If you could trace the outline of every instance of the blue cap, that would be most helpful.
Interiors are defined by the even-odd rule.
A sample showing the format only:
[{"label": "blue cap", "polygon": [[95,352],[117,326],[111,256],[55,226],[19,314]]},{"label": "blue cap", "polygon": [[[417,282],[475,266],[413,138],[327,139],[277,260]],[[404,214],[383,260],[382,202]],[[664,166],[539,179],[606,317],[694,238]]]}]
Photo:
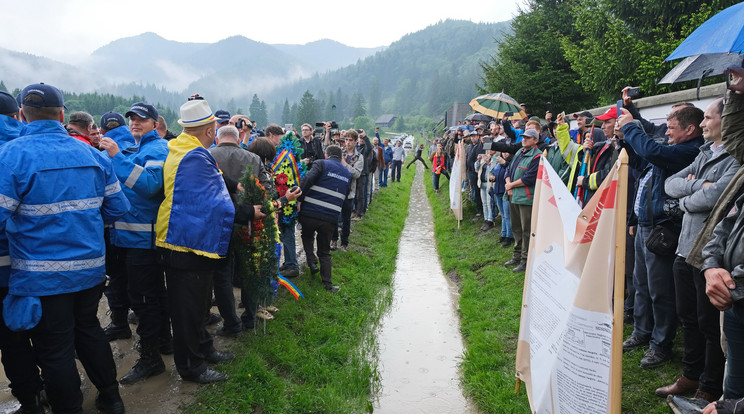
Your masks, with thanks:
[{"label": "blue cap", "polygon": [[228,111],[224,110],[217,110],[215,113],[215,117],[219,118],[218,119],[217,122],[221,124],[224,124],[229,122],[231,117],[230,113]]},{"label": "blue cap", "polygon": [[19,111],[19,107],[15,98],[11,95],[5,92],[0,91],[0,114],[6,115],[11,114],[17,113]]},{"label": "blue cap", "polygon": [[117,122],[121,125],[126,125],[127,123],[123,115],[112,111],[110,111],[103,114],[100,121],[100,127],[104,127],[112,120]]},{"label": "blue cap", "polygon": [[152,119],[157,121],[159,116],[158,112],[153,105],[148,104],[143,102],[137,102],[132,105],[130,109],[124,116],[129,117],[133,114],[141,118],[146,119]]},{"label": "blue cap", "polygon": [[[64,108],[64,99],[60,90],[53,86],[42,83],[32,84],[24,88],[21,93],[21,101],[23,105],[40,108],[45,107],[60,107]],[[32,95],[41,97],[41,101],[35,102],[28,99]]]}]

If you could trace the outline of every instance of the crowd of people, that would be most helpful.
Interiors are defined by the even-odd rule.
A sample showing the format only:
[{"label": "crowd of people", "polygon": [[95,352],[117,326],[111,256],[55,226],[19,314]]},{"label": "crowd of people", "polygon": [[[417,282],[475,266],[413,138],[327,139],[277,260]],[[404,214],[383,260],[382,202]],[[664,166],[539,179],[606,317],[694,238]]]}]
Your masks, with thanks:
[{"label": "crowd of people", "polygon": [[[78,358],[97,391],[95,406],[104,413],[125,413],[118,384],[134,384],[167,370],[161,355],[173,354],[176,369],[183,380],[204,384],[228,379],[210,365],[230,360],[234,355],[216,350],[206,326],[223,321],[216,334],[230,338],[254,327],[258,319],[272,319],[275,280],[300,276],[295,240],[299,228],[310,275],[320,274],[324,289],[334,295],[341,287],[333,284],[331,250],[349,248],[350,221],[362,219],[379,188],[399,180],[405,150],[380,137],[378,128],[372,141],[362,129],[340,130],[330,121],[318,129],[303,123],[300,135],[271,123],[261,130],[245,115],[213,110],[205,99],[195,94],[179,108],[183,133],[175,137],[153,105],[137,101],[125,114],[106,112],[98,123],[86,112],[71,112],[65,125],[64,97],[56,87],[41,83],[29,85],[16,97],[0,91],[0,164],[6,169],[0,180],[0,291],[4,323],[0,323],[0,353],[12,393],[20,403],[19,413],[43,413],[42,394],[54,413],[82,413],[81,381],[74,359]],[[130,323],[136,323],[138,361],[118,380],[110,341],[132,338]],[[270,267],[246,267],[239,240],[251,246],[267,228],[275,229],[281,242],[274,250],[275,238],[269,240],[270,253],[258,259]],[[112,321],[103,329],[97,315],[98,303],[105,293]],[[270,293],[258,294],[245,279],[263,279]],[[241,304],[236,306],[233,287],[241,287]],[[209,313],[214,301],[221,315]]]},{"label": "crowd of people", "polygon": [[685,349],[681,361],[681,375],[672,384],[660,384],[654,394],[671,399],[690,396],[708,405],[703,413],[744,413],[744,350],[744,295],[744,255],[741,251],[744,168],[744,69],[735,69],[726,94],[701,109],[690,103],[674,104],[664,123],[658,125],[643,118],[628,94],[629,87],[622,90],[622,103],[595,117],[588,110],[573,114],[577,128],[571,129],[564,114],[545,113],[545,120],[532,116],[500,119],[452,129],[430,147],[435,192],[439,187],[439,175],[451,169],[458,143],[463,142],[468,194],[476,207],[475,220],[483,220],[481,231],[488,232],[501,216],[501,241],[506,248],[513,243],[513,258],[504,264],[517,272],[525,271],[529,245],[534,189],[541,154],[545,157],[581,206],[591,199],[624,148],[629,155],[629,170],[624,322],[633,325],[633,332],[623,343],[623,350],[647,349],[639,365],[650,370],[670,361],[677,328],[680,327]]}]

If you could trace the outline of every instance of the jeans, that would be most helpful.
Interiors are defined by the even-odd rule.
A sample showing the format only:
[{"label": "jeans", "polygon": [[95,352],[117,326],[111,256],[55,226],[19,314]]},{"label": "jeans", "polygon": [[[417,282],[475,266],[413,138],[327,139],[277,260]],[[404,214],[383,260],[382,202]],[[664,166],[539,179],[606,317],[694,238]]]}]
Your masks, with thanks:
[{"label": "jeans", "polygon": [[700,380],[699,389],[715,395],[721,395],[725,361],[720,342],[720,312],[712,305],[705,292],[706,282],[699,269],[693,267],[686,263],[684,257],[676,256],[673,267],[676,297],[676,303],[677,315],[681,325],[684,338],[683,372],[686,377],[695,380]]},{"label": "jeans", "polygon": [[103,292],[103,284],[81,291],[40,297],[42,309],[42,316],[37,326],[29,331],[45,385],[48,400],[54,413],[77,413],[82,411],[83,396],[80,387],[81,383],[75,360],[76,352],[92,383],[100,390],[117,385],[116,368],[110,346],[97,317],[98,304]]},{"label": "jeans", "polygon": [[634,305],[634,329],[632,334],[643,340],[650,339],[650,349],[667,354],[671,352],[673,341],[676,333],[677,317],[676,313],[674,279],[672,269],[675,256],[659,256],[646,249],[645,242],[653,228],[649,226],[638,225],[635,243],[635,260],[634,283],[636,291]]},{"label": "jeans", "polygon": [[391,178],[393,182],[398,181],[396,182],[400,182],[400,181],[402,166],[402,160],[394,160],[393,162],[391,174]]},{"label": "jeans", "polygon": [[503,199],[503,194],[494,196],[497,207],[500,212],[502,217],[501,236],[504,237],[513,239],[514,237],[512,233],[511,221],[510,206],[509,201]]},{"label": "jeans", "polygon": [[724,311],[723,326],[723,330],[726,336],[727,344],[727,370],[724,391],[724,399],[738,399],[744,397],[744,302],[740,301],[735,303],[731,309]]},{"label": "jeans", "polygon": [[379,186],[382,187],[387,187],[388,173],[388,169],[387,167],[385,168],[381,168],[379,171]]},{"label": "jeans", "polygon": [[480,196],[481,196],[484,220],[487,221],[493,222],[495,214],[491,208],[491,203],[490,198],[488,194],[487,186],[485,185],[480,188]]},{"label": "jeans", "polygon": [[282,245],[284,254],[284,262],[283,264],[285,268],[298,269],[299,267],[296,254],[295,224],[287,226],[282,224],[279,225],[280,235],[280,241]]}]

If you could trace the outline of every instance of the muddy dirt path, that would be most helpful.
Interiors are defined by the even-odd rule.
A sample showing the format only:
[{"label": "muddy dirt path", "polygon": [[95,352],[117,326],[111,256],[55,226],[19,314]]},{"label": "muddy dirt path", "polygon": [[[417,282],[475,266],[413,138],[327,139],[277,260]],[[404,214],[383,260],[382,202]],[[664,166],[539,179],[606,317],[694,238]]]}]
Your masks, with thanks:
[{"label": "muddy dirt path", "polygon": [[[133,385],[120,386],[120,391],[128,414],[168,414],[182,413],[183,407],[195,402],[194,393],[199,389],[200,385],[182,381],[176,371],[172,355],[162,355],[166,366],[166,372]],[[117,379],[122,376],[134,365],[139,355],[134,349],[138,336],[134,333],[131,340],[117,340],[110,343],[117,367]],[[11,394],[4,372],[0,369],[0,413],[13,413],[19,406],[18,402]],[[84,396],[83,410],[87,413],[95,413],[94,401],[96,390],[89,381],[82,366],[78,362],[78,370],[81,376],[82,384],[81,389]],[[234,340],[213,335],[215,346],[218,350],[228,350],[234,345]],[[111,319],[107,315],[108,307],[104,296],[99,304],[99,316],[102,326],[107,326]],[[212,335],[221,324],[207,327]],[[212,313],[219,313],[216,307],[212,307]],[[134,332],[136,325],[129,325]],[[236,288],[235,293],[239,299],[239,292]]]},{"label": "muddy dirt path", "polygon": [[434,240],[432,210],[426,197],[423,180],[431,179],[430,170],[426,170],[417,162],[408,215],[400,242],[394,277],[394,289],[392,305],[382,321],[378,336],[379,348],[379,366],[382,387],[375,406],[375,413],[478,413],[464,396],[460,384],[459,360],[464,352],[457,313],[457,289],[442,272]]}]

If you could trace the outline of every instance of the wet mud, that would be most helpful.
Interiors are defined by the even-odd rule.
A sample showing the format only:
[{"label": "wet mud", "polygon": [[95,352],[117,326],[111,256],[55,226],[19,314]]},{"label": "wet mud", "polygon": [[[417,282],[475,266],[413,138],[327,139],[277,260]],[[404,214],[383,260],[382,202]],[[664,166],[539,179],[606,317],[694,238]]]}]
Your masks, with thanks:
[{"label": "wet mud", "polygon": [[464,396],[460,384],[459,362],[464,350],[457,313],[457,286],[443,273],[435,246],[432,211],[425,194],[423,179],[430,179],[430,170],[424,170],[422,165],[417,165],[417,171],[412,188],[409,212],[401,238],[394,277],[394,291],[391,307],[383,318],[378,334],[381,389],[374,407],[374,413],[474,413],[478,412]]}]

